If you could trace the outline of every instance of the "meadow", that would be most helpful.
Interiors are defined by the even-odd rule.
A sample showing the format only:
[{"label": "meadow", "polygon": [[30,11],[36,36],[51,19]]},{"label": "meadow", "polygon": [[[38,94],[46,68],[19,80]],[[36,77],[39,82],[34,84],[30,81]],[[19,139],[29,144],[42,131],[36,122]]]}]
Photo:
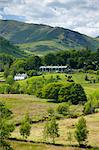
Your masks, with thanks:
[{"label": "meadow", "polygon": [[[48,108],[53,108],[55,111],[59,104],[50,102],[49,103],[47,99],[40,99],[33,95],[21,94],[0,94],[0,101],[3,101],[8,108],[13,111],[13,119],[14,123],[20,123],[25,114],[28,112],[30,116],[34,122],[32,125],[31,133],[27,140],[35,142],[36,143],[24,142],[20,142],[10,141],[11,144],[14,150],[40,150],[38,149],[47,150],[83,150],[83,149],[74,146],[77,146],[77,142],[75,140],[74,135],[72,139],[72,145],[75,147],[69,147],[70,143],[67,138],[67,132],[70,130],[72,134],[74,133],[75,129],[75,124],[77,123],[78,119],[79,118],[69,118],[63,117],[59,120],[56,121],[59,123],[59,131],[60,137],[56,138],[56,145],[43,144],[44,140],[43,135],[43,130],[45,122],[46,121],[42,121],[43,119],[44,118],[48,116],[48,111],[47,113]],[[90,150],[98,150],[99,148],[99,113],[95,113],[95,114],[85,116],[87,122],[87,126],[89,131],[88,140],[88,145],[90,145],[94,148],[90,148]],[[72,78],[76,83],[80,83],[83,87],[87,96],[94,95],[95,92],[99,94],[99,82],[95,83],[89,83],[89,81],[85,81],[85,75],[87,74],[82,73],[74,73],[76,74],[72,74]],[[22,81],[18,81],[21,86],[25,88],[27,82],[27,80],[30,85],[35,80],[42,79],[44,75],[45,80],[46,79],[51,78],[51,76],[56,77],[57,75],[61,78],[61,82],[67,82],[65,74],[53,73],[46,74],[46,73],[42,76],[35,76]],[[82,105],[72,105],[70,109],[75,113],[80,113],[78,114],[82,115]],[[22,137],[19,133],[19,126],[17,126],[15,130],[10,137],[22,140]],[[98,78],[98,75],[94,74],[88,74],[87,73],[88,77],[92,79],[94,78]],[[52,144],[52,142],[49,138],[48,142]],[[1,83],[0,83],[1,86],[3,84]],[[1,77],[3,77],[2,74]],[[57,146],[57,145],[59,145],[61,146]]]}]

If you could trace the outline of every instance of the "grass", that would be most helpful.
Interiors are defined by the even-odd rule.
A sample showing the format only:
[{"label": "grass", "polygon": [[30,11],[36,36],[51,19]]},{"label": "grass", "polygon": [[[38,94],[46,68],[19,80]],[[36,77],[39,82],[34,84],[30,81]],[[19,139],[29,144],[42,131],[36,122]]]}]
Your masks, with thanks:
[{"label": "grass", "polygon": [[49,103],[44,99],[40,99],[32,95],[23,95],[19,94],[21,95],[15,94],[0,94],[0,101],[1,101],[5,102],[6,106],[11,110],[12,110],[12,111],[14,115],[13,118],[14,116],[14,121],[16,122],[20,122],[21,120],[27,112],[29,113],[33,120],[39,120],[46,116],[47,116],[47,111],[49,107],[53,107],[54,108],[58,105],[53,103]]},{"label": "grass", "polygon": [[[87,126],[89,131],[88,140],[88,145],[90,145],[94,147],[99,147],[99,113],[96,114],[90,115],[89,115],[85,117],[87,122]],[[74,133],[75,129],[75,124],[77,123],[78,119],[78,118],[76,119],[64,119],[57,121],[59,124],[59,131],[60,137],[58,138],[56,138],[56,144],[60,144],[69,145],[70,143],[67,139],[67,132],[70,131],[73,133]],[[41,142],[45,141],[43,139],[43,130],[45,122],[41,123],[35,124],[32,125],[31,134],[28,139],[29,140],[31,140],[37,142]],[[17,139],[22,139],[22,135],[21,137],[19,133],[19,128],[18,126],[14,132],[13,131],[12,137],[19,138]],[[73,136],[72,143],[73,145],[77,145],[77,142],[76,142],[74,137]],[[49,141],[47,142],[52,142],[49,138]]]},{"label": "grass", "polygon": [[[6,105],[13,113],[13,119],[15,123],[19,123],[24,116],[27,112],[29,113],[33,121],[37,121],[42,119],[43,118],[48,116],[47,110],[49,109],[47,108],[52,108],[56,110],[56,106],[57,108],[59,104],[54,103],[50,102],[47,102],[47,100],[38,98],[32,95],[12,94],[0,94],[0,101],[3,101]],[[82,114],[82,107],[80,104],[79,107],[74,105],[71,105],[70,108],[70,110],[76,113]]]},{"label": "grass", "polygon": [[[21,142],[17,142],[11,141],[13,142],[10,142],[14,150],[85,150],[83,149],[78,147],[74,147],[62,146],[56,146],[44,144],[35,144],[31,143],[27,142],[29,143]],[[85,149],[88,150],[99,150],[98,148],[91,148],[89,149]]]},{"label": "grass", "polygon": [[[13,117],[14,122],[20,122],[21,120],[27,112],[29,113],[33,120],[39,120],[46,116],[47,116],[47,111],[49,107],[53,107],[55,110],[58,104],[52,103],[51,102],[47,102],[47,100],[38,98],[32,95],[25,95],[19,94],[21,95],[15,94],[0,94],[0,101],[1,101],[5,102],[6,106],[12,110],[14,116]],[[86,116],[87,124],[89,131],[88,140],[88,144],[94,147],[99,147],[99,113],[97,113],[95,114]],[[81,149],[76,147],[70,147],[54,146],[43,144],[36,144],[20,142],[16,142],[12,141],[11,144],[13,146],[14,150],[33,150],[31,149],[38,150],[40,149],[45,150],[83,150]],[[70,144],[68,140],[67,139],[67,131],[69,130],[73,133],[74,133],[75,127],[75,123],[77,122],[78,118],[76,119],[67,119],[64,117],[63,119],[59,120],[58,121],[59,125],[59,129],[60,137],[58,138],[56,138],[56,144],[63,144],[68,145]],[[99,83],[88,83],[90,82],[84,80],[85,74],[81,73],[75,73],[77,74],[72,74],[72,76],[73,80],[77,83],[79,83],[83,86],[85,91],[87,95],[88,96],[92,94],[94,94],[94,92],[98,92],[99,88]],[[40,123],[33,124],[32,127],[31,134],[28,139],[36,142],[43,142],[43,130],[45,122],[38,122]],[[56,77],[58,74],[63,82],[67,82],[66,79],[65,74],[52,73],[48,74],[48,73],[44,75],[45,80],[46,79],[51,78],[51,76]],[[43,77],[41,76],[37,76],[39,77],[32,77],[28,79],[21,81],[19,81],[20,85],[24,87],[26,86],[26,85],[27,80],[29,84],[33,84],[31,83],[35,80],[39,80]],[[82,106],[78,105],[76,106],[71,106],[70,110],[71,109],[74,112],[82,113]],[[16,127],[15,131],[12,133],[12,137],[15,137],[19,139],[23,139],[22,138],[19,133],[19,127]],[[98,77],[97,75],[93,74],[88,74],[88,77],[92,78],[93,77],[94,78]],[[73,136],[72,144],[76,145],[77,143]],[[0,77],[3,77],[3,75],[4,74],[0,73]],[[89,150],[98,150],[98,148],[96,149],[93,148]],[[0,82],[0,86],[2,85]],[[50,142],[51,142],[50,138],[49,141]]]}]

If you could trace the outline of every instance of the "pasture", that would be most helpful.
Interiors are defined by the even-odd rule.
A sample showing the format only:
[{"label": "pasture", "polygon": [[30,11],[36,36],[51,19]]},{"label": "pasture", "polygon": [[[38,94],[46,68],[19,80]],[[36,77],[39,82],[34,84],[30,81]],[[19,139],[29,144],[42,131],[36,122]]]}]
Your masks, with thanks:
[{"label": "pasture", "polygon": [[[75,130],[75,124],[77,123],[78,119],[78,118],[72,119],[74,118],[66,118],[65,116],[58,120],[57,121],[59,125],[59,131],[60,137],[56,138],[56,142],[55,143],[60,146],[51,145],[47,144],[42,144],[44,141],[43,135],[43,131],[45,123],[45,121],[43,122],[41,121],[43,118],[48,116],[48,108],[53,108],[55,111],[59,104],[50,102],[49,103],[47,99],[40,99],[33,95],[21,94],[0,94],[0,101],[4,102],[7,107],[13,112],[13,122],[16,123],[20,123],[25,114],[28,113],[32,119],[32,121],[36,121],[36,123],[33,123],[32,126],[31,133],[27,140],[35,142],[35,143],[26,142],[10,141],[11,144],[14,150],[40,150],[38,149],[47,150],[84,150],[76,146],[77,144],[73,135],[72,140],[72,145],[75,147],[69,147],[67,146],[71,144],[70,143],[67,138],[67,132],[71,130],[72,136]],[[89,149],[91,150],[98,150],[99,148],[99,113],[95,113],[95,114],[85,116],[87,122],[87,126],[89,131],[88,140],[88,145],[92,145],[90,146],[95,147],[97,148],[91,148]],[[77,83],[80,83],[83,87],[87,96],[93,95],[94,97],[95,93],[99,94],[99,82],[93,83],[88,82],[90,81],[85,81],[85,75],[87,75],[83,73],[77,73],[73,74],[69,74],[72,75],[72,79]],[[34,81],[39,80],[43,78],[45,79],[49,79],[53,76],[55,79],[58,75],[61,78],[60,82],[67,82],[66,74],[62,73],[61,74],[57,73],[45,73],[44,75],[40,76],[35,76],[22,81],[18,81],[21,87],[25,88],[26,90],[26,84],[32,84]],[[78,113],[82,115],[83,106],[81,105],[74,105],[70,106],[70,108],[74,113]],[[11,137],[22,140],[22,136],[20,136],[19,131],[19,125],[12,134]],[[99,76],[95,74],[87,74],[93,81],[94,77],[95,79],[99,78]],[[46,142],[52,143],[51,139],[47,139],[49,140]],[[3,74],[0,74],[0,77],[3,78]],[[0,86],[2,86],[2,83],[0,83]],[[86,150],[90,150],[88,149],[86,149]]]}]

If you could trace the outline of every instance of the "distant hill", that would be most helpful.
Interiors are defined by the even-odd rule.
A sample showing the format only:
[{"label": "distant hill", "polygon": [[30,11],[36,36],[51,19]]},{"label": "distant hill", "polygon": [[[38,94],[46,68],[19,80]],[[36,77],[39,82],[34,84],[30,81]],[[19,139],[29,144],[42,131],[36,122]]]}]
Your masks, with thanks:
[{"label": "distant hill", "polygon": [[28,53],[34,52],[35,53],[41,54],[60,50],[73,49],[80,49],[88,47],[89,48],[94,51],[95,50],[98,48],[99,48],[99,41],[95,39],[97,38],[92,38],[87,36],[71,30],[58,27],[53,27],[45,25],[39,24],[30,24],[16,21],[0,20],[0,35],[2,36],[13,43],[19,45],[20,48]]},{"label": "distant hill", "polygon": [[15,46],[12,44],[7,40],[2,37],[0,37],[0,54],[7,54],[11,55],[15,57],[21,57],[25,55],[24,52],[20,51],[20,49],[16,46]]}]

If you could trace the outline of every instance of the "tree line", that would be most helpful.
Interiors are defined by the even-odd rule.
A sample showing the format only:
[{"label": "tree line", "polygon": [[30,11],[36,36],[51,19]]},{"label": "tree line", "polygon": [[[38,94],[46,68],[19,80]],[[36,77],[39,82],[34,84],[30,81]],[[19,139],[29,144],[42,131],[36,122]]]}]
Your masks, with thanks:
[{"label": "tree line", "polygon": [[[85,49],[81,50],[71,50],[61,51],[53,53],[49,53],[43,56],[42,57],[33,55],[26,58],[19,58],[17,59],[9,55],[5,54],[0,55],[0,69],[1,71],[5,71],[5,76],[7,76],[9,74],[15,75],[17,73],[22,73],[26,72],[27,74],[31,76],[35,73],[34,70],[37,71],[39,71],[39,67],[42,65],[69,65],[71,68],[76,69],[84,69],[85,71],[88,70],[99,70],[99,49],[96,50],[98,51],[93,52],[88,49]],[[9,72],[9,73],[7,72],[8,70]]]}]

